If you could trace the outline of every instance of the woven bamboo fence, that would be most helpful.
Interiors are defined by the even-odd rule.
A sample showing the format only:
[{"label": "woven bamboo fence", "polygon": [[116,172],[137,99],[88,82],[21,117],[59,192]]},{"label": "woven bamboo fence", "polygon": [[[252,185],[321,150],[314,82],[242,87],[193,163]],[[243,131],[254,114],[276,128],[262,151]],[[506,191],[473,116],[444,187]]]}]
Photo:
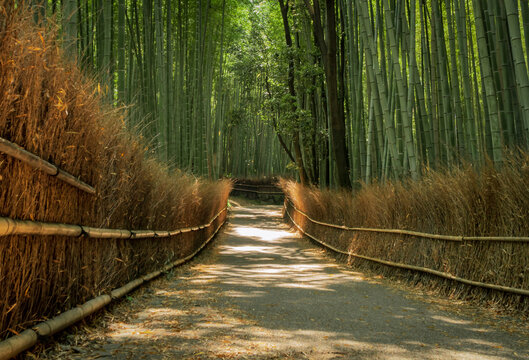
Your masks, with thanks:
[{"label": "woven bamboo fence", "polygon": [[[189,257],[202,247],[227,215],[224,210],[208,228],[207,224],[226,204],[232,185],[229,181],[212,182],[201,180],[156,161],[154,146],[137,132],[141,129],[129,127],[127,111],[110,106],[92,79],[85,76],[63,51],[55,33],[37,26],[30,11],[25,11],[22,6],[4,8],[0,57],[0,234],[0,340],[16,334],[28,334],[29,339],[35,337],[33,326],[83,304],[84,313],[135,286],[171,264]],[[22,341],[17,335],[9,342],[16,345]]]}]

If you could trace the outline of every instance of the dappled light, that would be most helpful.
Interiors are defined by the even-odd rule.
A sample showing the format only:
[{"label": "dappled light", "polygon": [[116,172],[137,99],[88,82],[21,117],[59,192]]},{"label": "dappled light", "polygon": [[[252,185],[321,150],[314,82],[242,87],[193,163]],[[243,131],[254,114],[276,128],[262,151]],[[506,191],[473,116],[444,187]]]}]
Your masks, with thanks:
[{"label": "dappled light", "polygon": [[272,241],[288,235],[285,231],[273,230],[265,230],[257,228],[251,227],[239,227],[234,230],[239,235],[249,237],[256,237],[266,241]]},{"label": "dappled light", "polygon": [[[528,341],[517,336],[506,336],[497,329],[483,326],[468,318],[435,309],[424,303],[404,297],[401,291],[383,286],[377,281],[322,257],[320,252],[282,224],[278,207],[258,207],[238,208],[231,218],[231,223],[215,245],[215,261],[194,264],[189,271],[180,275],[161,290],[157,290],[145,308],[139,310],[130,320],[111,323],[101,354],[111,353],[124,359],[128,356],[163,351],[164,356],[176,358],[209,359],[221,358],[252,359],[287,358],[300,359],[376,358],[393,359],[496,359],[525,358],[522,350]],[[121,346],[119,352],[112,352],[112,344]]]},{"label": "dappled light", "polygon": [[402,0],[182,0],[0,0],[0,360],[17,359],[290,359],[529,359],[529,14],[529,0],[482,1]]}]

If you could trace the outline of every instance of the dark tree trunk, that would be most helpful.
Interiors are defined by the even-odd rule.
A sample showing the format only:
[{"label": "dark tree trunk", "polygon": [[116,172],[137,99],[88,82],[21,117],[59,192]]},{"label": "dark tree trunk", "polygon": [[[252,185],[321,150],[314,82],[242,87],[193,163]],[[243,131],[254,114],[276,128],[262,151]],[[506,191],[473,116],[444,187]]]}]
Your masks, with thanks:
[{"label": "dark tree trunk", "polygon": [[[304,166],[300,143],[299,130],[296,125],[293,136],[293,144],[297,167],[298,165],[300,179],[302,184],[308,184],[309,180]],[[297,113],[296,98],[296,94],[294,80],[294,61],[291,51],[288,58],[288,86],[291,97],[291,110],[293,113]],[[286,44],[289,51],[292,50],[292,40],[289,23],[288,22],[288,3],[285,4],[284,0],[279,0],[283,21]]]},{"label": "dark tree trunk", "polygon": [[316,42],[322,54],[326,79],[327,99],[329,103],[329,109],[330,123],[332,138],[332,149],[337,168],[338,185],[347,188],[351,188],[351,184],[349,174],[349,168],[348,153],[345,138],[346,131],[345,126],[345,119],[343,97],[340,99],[338,88],[337,57],[337,40],[335,6],[335,0],[326,0],[326,26],[328,38],[325,42],[324,30],[322,26],[319,0],[314,0],[314,6],[312,6],[309,0],[304,0],[307,6],[313,22],[314,32]]}]

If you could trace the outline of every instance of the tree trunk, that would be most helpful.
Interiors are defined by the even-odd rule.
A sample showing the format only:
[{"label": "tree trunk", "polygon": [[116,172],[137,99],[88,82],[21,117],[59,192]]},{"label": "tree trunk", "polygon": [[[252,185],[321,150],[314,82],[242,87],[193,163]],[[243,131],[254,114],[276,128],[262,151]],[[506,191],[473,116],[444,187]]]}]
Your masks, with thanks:
[{"label": "tree trunk", "polygon": [[[296,96],[296,92],[294,84],[294,61],[292,53],[292,40],[288,18],[288,9],[289,11],[288,2],[286,5],[283,0],[279,0],[283,22],[286,44],[289,52],[288,61],[288,87],[290,96],[291,110],[293,114],[297,113]],[[307,175],[304,164],[301,151],[299,131],[297,122],[300,122],[296,114],[294,117],[296,123],[294,127],[293,142],[295,157],[298,168],[301,183],[305,185],[310,182]]]},{"label": "tree trunk", "polygon": [[346,133],[343,98],[340,102],[338,90],[337,57],[337,39],[335,9],[335,0],[326,0],[326,20],[327,40],[325,39],[324,30],[322,26],[322,20],[319,0],[314,0],[314,6],[312,6],[309,0],[304,0],[312,19],[316,42],[322,54],[326,81],[327,99],[329,107],[330,128],[332,135],[332,152],[336,165],[337,179],[339,187],[351,188],[351,183],[349,173],[349,163],[345,135]]}]

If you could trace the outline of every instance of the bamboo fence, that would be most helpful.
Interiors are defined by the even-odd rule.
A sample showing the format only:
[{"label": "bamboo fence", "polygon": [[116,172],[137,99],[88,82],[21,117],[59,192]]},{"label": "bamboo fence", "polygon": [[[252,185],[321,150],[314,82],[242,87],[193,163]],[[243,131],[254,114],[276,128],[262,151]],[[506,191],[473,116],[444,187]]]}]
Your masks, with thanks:
[{"label": "bamboo fence", "polygon": [[431,239],[454,241],[517,241],[526,242],[528,238],[502,237],[466,237],[460,236],[461,240],[454,240],[453,236],[438,235],[401,230],[391,229],[391,232],[380,229],[353,228],[316,221],[299,209],[288,199],[286,199],[284,209],[287,216],[297,229],[302,233],[323,246],[337,253],[378,263],[393,267],[409,270],[417,271],[426,273],[465,284],[495,290],[525,296],[529,296],[529,290],[480,282],[461,278],[451,274],[423,267],[411,265],[365,256],[349,251],[349,252],[336,248],[304,230],[293,218],[289,212],[287,204],[290,204],[294,210],[315,224],[326,226],[348,231],[372,231],[377,232],[416,236]]},{"label": "bamboo fence", "polygon": [[95,194],[96,190],[88,184],[80,180],[74,176],[32,153],[13,143],[5,139],[0,137],[0,151],[21,161],[32,167],[71,185],[90,194]]},{"label": "bamboo fence", "polygon": [[136,230],[114,229],[97,228],[80,225],[41,222],[22,220],[17,220],[4,217],[0,217],[0,236],[15,235],[30,235],[53,236],[70,236],[72,237],[85,236],[92,238],[132,239],[156,237],[163,238],[177,235],[183,233],[204,229],[210,226],[227,208],[226,207],[215,215],[209,223],[191,227],[182,228],[170,231],[160,230]]},{"label": "bamboo fence", "polygon": [[[121,298],[144,283],[155,278],[177,266],[187,262],[195,256],[213,239],[225,222],[225,218],[217,227],[211,236],[195,251],[191,254],[166,265],[163,269],[155,271],[134,280],[119,288],[113,290],[108,294],[103,294],[57,316],[44,322],[37,324],[31,328],[0,343],[0,360],[7,360],[34,346],[39,339],[48,337],[68,327],[101,309],[113,300]],[[200,230],[210,227],[213,223],[228,207],[224,207],[212,219],[209,223],[189,228],[184,228],[171,231],[154,231],[148,230],[139,232],[128,230],[98,229],[74,225],[42,223],[26,221],[17,227],[20,221],[10,219],[3,224],[16,224],[8,228],[11,232],[2,232],[2,222],[0,219],[0,235],[22,235],[26,234],[37,235],[57,235],[78,236],[84,234],[90,237],[104,238],[108,237],[117,238],[135,238],[136,233],[141,237],[164,237],[173,236],[181,233]]]},{"label": "bamboo fence", "polygon": [[397,229],[363,228],[365,227],[348,227],[344,225],[339,225],[322,222],[314,219],[304,212],[295,207],[291,200],[287,198],[286,200],[297,212],[301,214],[313,223],[328,227],[347,231],[366,232],[386,233],[412,236],[427,239],[461,242],[479,241],[484,242],[484,241],[495,242],[529,242],[529,237],[490,236],[475,236],[441,235],[407,230]]},{"label": "bamboo fence", "polygon": [[247,189],[243,189],[238,187],[237,186],[241,184],[236,184],[238,185],[231,190],[233,191],[248,192],[253,193],[267,195],[283,195],[285,194],[281,191],[263,191]]}]

